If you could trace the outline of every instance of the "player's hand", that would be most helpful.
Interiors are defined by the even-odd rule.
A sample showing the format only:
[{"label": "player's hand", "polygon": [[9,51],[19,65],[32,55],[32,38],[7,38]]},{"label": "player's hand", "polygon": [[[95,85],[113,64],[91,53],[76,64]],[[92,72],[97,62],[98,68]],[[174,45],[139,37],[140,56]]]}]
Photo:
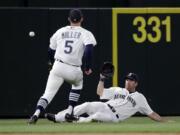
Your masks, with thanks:
[{"label": "player's hand", "polygon": [[84,71],[86,75],[90,75],[92,73],[92,69],[88,69]]},{"label": "player's hand", "polygon": [[53,64],[49,61],[48,62],[48,70],[49,72],[52,68]]},{"label": "player's hand", "polygon": [[105,61],[107,62],[104,62],[100,69],[100,74],[104,76],[104,79],[108,79],[112,77],[113,77],[114,73],[114,66],[111,62]]}]

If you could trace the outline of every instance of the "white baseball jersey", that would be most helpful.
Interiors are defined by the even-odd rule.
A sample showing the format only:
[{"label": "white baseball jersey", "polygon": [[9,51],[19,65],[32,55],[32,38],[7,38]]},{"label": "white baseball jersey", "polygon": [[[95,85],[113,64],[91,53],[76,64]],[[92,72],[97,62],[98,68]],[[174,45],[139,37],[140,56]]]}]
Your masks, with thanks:
[{"label": "white baseball jersey", "polygon": [[57,59],[61,60],[65,63],[73,65],[81,66],[82,64],[82,58],[84,51],[86,45],[91,44],[94,46],[96,45],[96,41],[92,33],[89,31],[79,26],[67,26],[60,29],[51,37],[50,42],[50,48],[54,50],[56,50],[55,57],[54,55],[55,59]]},{"label": "white baseball jersey", "polygon": [[[140,93],[136,91],[136,92],[128,94],[125,96],[118,96],[120,97],[113,100],[109,100],[109,101],[105,103],[111,105],[116,110],[116,114],[118,114],[119,118],[120,121],[128,118],[133,115],[137,112],[139,112],[143,114],[148,115],[152,113],[153,111],[149,105],[146,99],[143,94]],[[123,92],[122,95],[124,94]]]}]

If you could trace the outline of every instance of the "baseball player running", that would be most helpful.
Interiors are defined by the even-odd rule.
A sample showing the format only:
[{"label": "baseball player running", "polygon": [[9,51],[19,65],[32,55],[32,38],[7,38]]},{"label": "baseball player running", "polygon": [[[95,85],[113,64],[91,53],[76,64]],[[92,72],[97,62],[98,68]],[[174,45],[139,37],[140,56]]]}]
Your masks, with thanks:
[{"label": "baseball player running", "polygon": [[36,123],[41,112],[45,110],[47,106],[51,101],[63,83],[65,81],[66,81],[72,85],[72,88],[69,95],[69,105],[67,109],[65,117],[68,122],[68,120],[72,120],[74,119],[73,112],[74,107],[78,101],[80,96],[80,92],[83,87],[83,74],[81,69],[82,61],[83,54],[84,54],[85,64],[85,74],[89,76],[92,72],[91,66],[92,58],[93,47],[96,45],[96,40],[93,34],[89,31],[81,27],[81,24],[83,20],[83,16],[81,11],[78,9],[72,9],[69,14],[68,21],[69,19],[70,25],[71,26],[67,26],[63,27],[56,31],[50,39],[50,44],[48,52],[51,63],[54,63],[49,75],[44,94],[42,95],[37,103],[37,106],[35,111],[33,115],[29,120],[29,124],[33,124]]},{"label": "baseball player running", "polygon": [[[97,93],[100,97],[100,99],[105,99],[110,101],[104,102],[86,102],[82,104],[75,107],[74,112],[75,115],[79,116],[82,114],[86,113],[90,116],[86,117],[79,117],[77,122],[90,122],[96,120],[96,121],[107,122],[117,122],[122,121],[130,117],[136,113],[137,112],[139,112],[146,115],[153,120],[161,122],[165,120],[158,114],[152,110],[147,101],[144,95],[136,91],[136,88],[138,84],[138,76],[134,73],[129,73],[125,78],[125,88],[116,87],[112,87],[108,88],[109,89],[104,88],[104,76],[100,75],[100,80],[98,84],[97,91]],[[47,119],[48,119],[55,122],[61,122],[65,121],[64,114],[65,114],[67,110],[65,110],[55,115],[51,114],[46,114]]]}]

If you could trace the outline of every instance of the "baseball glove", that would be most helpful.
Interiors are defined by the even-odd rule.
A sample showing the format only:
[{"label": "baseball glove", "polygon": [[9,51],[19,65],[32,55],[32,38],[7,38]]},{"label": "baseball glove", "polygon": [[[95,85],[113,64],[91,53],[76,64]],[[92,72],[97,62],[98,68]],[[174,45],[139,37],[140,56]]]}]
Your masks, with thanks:
[{"label": "baseball glove", "polygon": [[105,78],[109,78],[113,76],[114,74],[114,67],[112,63],[110,62],[104,62],[104,63],[101,68],[100,71],[100,72]]}]

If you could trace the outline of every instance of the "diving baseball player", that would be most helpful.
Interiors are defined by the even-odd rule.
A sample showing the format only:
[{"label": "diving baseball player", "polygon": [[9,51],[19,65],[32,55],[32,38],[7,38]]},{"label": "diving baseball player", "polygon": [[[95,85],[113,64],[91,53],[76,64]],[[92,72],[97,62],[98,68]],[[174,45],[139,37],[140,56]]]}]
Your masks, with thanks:
[{"label": "diving baseball player", "polygon": [[[104,102],[86,102],[82,104],[75,107],[74,112],[75,115],[79,116],[84,113],[86,113],[90,116],[86,117],[81,117],[77,118],[77,122],[90,122],[94,120],[100,121],[103,122],[117,122],[122,121],[130,117],[136,113],[137,112],[139,112],[147,116],[156,121],[164,121],[164,119],[155,112],[152,110],[143,94],[140,93],[136,91],[136,88],[138,84],[138,77],[135,73],[130,73],[126,76],[125,81],[125,88],[115,87],[111,87],[107,89],[104,88],[104,83],[103,79],[100,79],[97,89],[97,93],[100,97],[102,99],[106,99],[110,101]],[[50,120],[56,122],[61,122],[65,121],[64,116],[66,112],[66,110],[65,110],[55,115],[51,114],[47,114],[46,117]],[[101,78],[103,77],[101,74]]]},{"label": "diving baseball player", "polygon": [[80,92],[83,87],[83,74],[81,68],[82,62],[82,58],[84,55],[85,63],[85,74],[88,75],[92,73],[92,68],[91,70],[92,62],[92,56],[93,48],[96,44],[96,40],[93,34],[89,31],[81,27],[81,24],[83,20],[83,16],[81,11],[78,9],[72,9],[69,14],[68,21],[69,19],[70,25],[71,26],[66,26],[61,28],[55,32],[55,33],[50,39],[50,44],[48,52],[51,63],[55,62],[54,63],[49,75],[45,91],[43,95],[42,95],[37,103],[37,106],[35,111],[33,115],[29,120],[29,124],[33,124],[36,123],[41,112],[45,110],[47,106],[51,101],[63,83],[65,81],[66,81],[72,85],[72,88],[69,95],[69,105],[67,109],[66,115],[65,117],[67,121],[69,120],[73,120],[74,118],[73,111],[74,107],[78,101],[80,96]]}]

